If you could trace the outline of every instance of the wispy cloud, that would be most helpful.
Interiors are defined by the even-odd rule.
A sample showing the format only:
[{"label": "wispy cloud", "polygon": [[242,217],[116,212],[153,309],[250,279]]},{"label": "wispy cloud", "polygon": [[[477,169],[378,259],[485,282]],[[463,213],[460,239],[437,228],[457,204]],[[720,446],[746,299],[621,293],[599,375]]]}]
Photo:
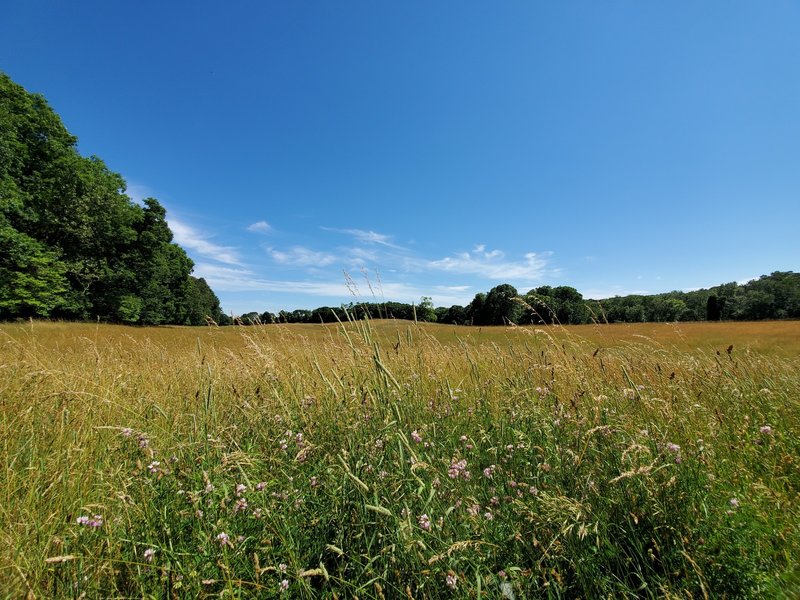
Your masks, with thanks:
[{"label": "wispy cloud", "polygon": [[323,252],[319,252],[300,246],[294,246],[285,251],[281,251],[268,248],[267,251],[274,261],[282,265],[298,267],[322,267],[327,266],[337,261],[337,256]]},{"label": "wispy cloud", "polygon": [[[469,285],[450,286],[428,286],[383,280],[378,283],[373,281],[372,286],[379,299],[369,296],[354,298],[352,285],[348,286],[344,276],[330,279],[312,281],[304,280],[278,280],[261,278],[250,269],[228,267],[206,263],[198,263],[195,270],[196,276],[203,277],[214,290],[227,293],[258,292],[297,294],[328,298],[333,304],[346,303],[354,300],[369,302],[387,300],[418,303],[422,296],[431,296],[436,305],[467,304],[471,298]],[[262,310],[266,307],[253,306],[247,310]],[[269,301],[274,304],[274,298]]]},{"label": "wispy cloud", "polygon": [[126,181],[126,193],[135,203],[142,205],[144,198],[153,197],[154,193],[152,189],[145,185],[130,181]]},{"label": "wispy cloud", "polygon": [[362,266],[367,263],[375,263],[381,261],[381,255],[373,250],[369,250],[364,248],[356,247],[347,249],[347,255],[350,262],[356,266]]},{"label": "wispy cloud", "polygon": [[173,217],[169,217],[168,222],[169,226],[173,233],[175,241],[180,245],[195,252],[205,258],[212,259],[223,263],[237,265],[241,263],[237,250],[229,246],[222,246],[209,241],[208,236],[199,232],[187,224],[178,220]]},{"label": "wispy cloud", "polygon": [[530,282],[542,279],[547,271],[549,253],[539,254],[531,252],[524,255],[524,260],[506,260],[503,251],[495,250],[487,251],[484,245],[478,245],[470,252],[464,252],[437,260],[428,261],[423,265],[429,269],[464,275],[476,275],[487,279]]},{"label": "wispy cloud", "polygon": [[359,242],[371,244],[377,244],[396,249],[401,250],[404,248],[391,242],[392,236],[375,232],[370,230],[352,229],[340,229],[325,227],[321,227],[323,230],[350,235]]},{"label": "wispy cloud", "polygon": [[272,228],[266,221],[262,220],[249,225],[246,229],[251,232],[262,234],[266,234],[272,232]]},{"label": "wispy cloud", "polygon": [[274,280],[261,278],[249,269],[224,267],[205,263],[198,263],[195,269],[197,276],[205,278],[213,289],[225,292],[242,292],[255,291],[285,293],[296,293],[322,296],[341,297],[343,302],[349,293],[343,277],[341,281],[309,281],[287,280]]}]

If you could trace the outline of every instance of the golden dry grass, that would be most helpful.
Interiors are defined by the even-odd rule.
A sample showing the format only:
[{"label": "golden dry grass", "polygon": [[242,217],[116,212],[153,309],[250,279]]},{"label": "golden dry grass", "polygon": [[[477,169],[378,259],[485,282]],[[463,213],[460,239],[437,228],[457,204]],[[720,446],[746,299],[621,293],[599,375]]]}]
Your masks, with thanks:
[{"label": "golden dry grass", "polygon": [[[365,323],[209,328],[164,327],[154,328],[39,322],[0,325],[0,454],[5,479],[0,485],[0,584],[14,596],[66,590],[56,576],[74,563],[58,557],[83,556],[86,566],[70,572],[85,574],[94,593],[111,588],[113,565],[141,554],[142,542],[114,532],[135,529],[137,512],[158,509],[166,491],[160,490],[150,509],[129,499],[147,475],[147,461],[176,455],[187,475],[200,460],[219,486],[245,474],[261,478],[282,471],[328,479],[326,485],[357,500],[364,485],[377,494],[383,484],[392,488],[359,504],[369,527],[377,505],[394,517],[402,511],[398,493],[412,484],[402,502],[435,497],[433,487],[416,488],[439,469],[442,480],[463,432],[485,442],[487,453],[516,439],[539,444],[539,456],[526,469],[546,460],[562,469],[536,475],[554,491],[485,535],[480,561],[492,561],[503,540],[535,522],[558,549],[573,528],[583,542],[588,530],[585,495],[594,496],[594,479],[606,481],[618,498],[603,509],[612,525],[616,503],[628,501],[617,486],[642,486],[654,507],[679,506],[661,493],[675,485],[675,477],[661,479],[664,443],[676,443],[692,454],[705,439],[702,461],[711,478],[703,484],[689,464],[684,465],[687,490],[704,501],[726,504],[734,493],[753,508],[752,527],[741,534],[764,564],[776,565],[765,589],[781,589],[780,578],[798,576],[776,557],[798,548],[796,435],[799,431],[800,322],[650,324],[561,327],[474,328],[387,321]],[[427,569],[458,570],[462,582],[469,559],[448,550],[464,542],[464,522],[425,554],[399,543],[395,560],[423,565],[403,575],[425,579]],[[284,459],[274,447],[287,426],[304,433],[320,462],[298,465]],[[118,516],[103,546],[93,546],[75,525],[75,517],[86,512]],[[144,454],[135,460],[123,452],[119,433],[126,427],[145,433],[160,454]],[[390,463],[403,475],[383,483],[361,470],[368,460]],[[412,469],[389,452],[376,456],[375,438],[386,438],[416,458]],[[284,534],[298,544],[296,561],[320,540],[304,540],[302,531],[309,516],[298,513],[298,529]],[[512,544],[516,562],[543,550],[524,536]],[[573,569],[569,553],[540,556],[555,569]],[[415,428],[437,444],[429,451],[414,447],[408,437]],[[447,497],[420,506],[418,512],[448,514]],[[777,430],[771,450],[755,444],[767,423]],[[338,518],[340,492],[318,506]],[[699,535],[679,514],[669,526],[683,528],[686,539]],[[145,579],[124,581],[142,592],[157,590]],[[254,576],[241,564],[226,585]],[[310,598],[307,577],[299,577],[294,592]],[[520,579],[514,584],[530,590],[545,583]],[[713,563],[707,563],[699,585],[713,575]],[[136,535],[155,538],[159,532],[145,527]],[[400,530],[405,539],[418,534],[406,524]],[[748,440],[744,454],[735,450],[739,440]],[[497,463],[501,457],[488,453],[481,460]],[[184,518],[178,510],[168,516],[177,524]],[[178,553],[172,570],[183,573]],[[324,540],[341,549],[344,541]],[[187,563],[185,573],[201,568]]]}]

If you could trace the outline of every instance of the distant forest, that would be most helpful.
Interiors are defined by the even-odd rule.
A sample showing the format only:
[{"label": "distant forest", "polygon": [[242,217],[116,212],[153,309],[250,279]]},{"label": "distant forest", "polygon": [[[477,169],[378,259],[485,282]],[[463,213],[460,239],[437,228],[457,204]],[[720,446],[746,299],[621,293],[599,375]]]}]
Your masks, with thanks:
[{"label": "distant forest", "polygon": [[632,322],[651,322],[790,319],[800,318],[800,272],[775,272],[744,284],[730,283],[691,292],[676,291],[653,295],[631,295],[598,300],[587,300],[574,288],[567,286],[541,286],[521,295],[512,285],[504,284],[494,287],[487,293],[478,293],[468,306],[435,307],[429,297],[423,297],[418,305],[394,302],[370,303],[353,303],[340,307],[322,307],[311,310],[280,311],[276,314],[251,312],[236,318],[242,324],[297,323],[332,322],[368,318],[376,319],[389,318],[462,325],[486,326],[490,325],[569,324]]},{"label": "distant forest", "polygon": [[487,325],[610,322],[751,320],[800,318],[800,273],[778,271],[742,285],[728,283],[704,290],[586,300],[575,288],[542,286],[523,294],[507,283],[475,296],[468,306],[435,307],[426,296],[416,305],[395,302],[361,303],[273,314],[252,312],[233,318],[221,312],[219,299],[204,279],[192,277],[193,263],[182,248],[174,243],[164,208],[152,197],[137,205],[125,194],[126,184],[120,175],[109,170],[100,158],[80,156],[75,138],[41,95],[30,93],[0,72],[0,320],[36,317],[71,320],[94,320],[147,325],[170,324],[201,325],[212,322],[219,324],[317,323],[370,317],[483,326]]}]

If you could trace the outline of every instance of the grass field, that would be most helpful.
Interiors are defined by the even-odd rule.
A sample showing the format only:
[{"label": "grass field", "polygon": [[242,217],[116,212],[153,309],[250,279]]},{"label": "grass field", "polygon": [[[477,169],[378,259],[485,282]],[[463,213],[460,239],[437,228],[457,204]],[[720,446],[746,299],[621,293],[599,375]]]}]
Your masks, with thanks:
[{"label": "grass field", "polygon": [[0,325],[0,435],[4,477],[0,483],[0,589],[5,597],[82,597],[639,598],[798,597],[800,585],[800,322],[655,324],[533,328],[473,328],[393,322],[221,328],[143,328],[34,322]]}]

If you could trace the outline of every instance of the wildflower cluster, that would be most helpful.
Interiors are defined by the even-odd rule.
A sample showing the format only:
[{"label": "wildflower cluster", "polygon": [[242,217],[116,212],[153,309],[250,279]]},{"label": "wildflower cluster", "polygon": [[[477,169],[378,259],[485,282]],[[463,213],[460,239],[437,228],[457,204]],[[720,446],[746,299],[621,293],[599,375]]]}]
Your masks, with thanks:
[{"label": "wildflower cluster", "polygon": [[80,516],[76,519],[76,523],[83,526],[95,528],[103,527],[104,522],[103,515],[96,514],[91,517],[87,516]]},{"label": "wildflower cluster", "polygon": [[459,459],[452,462],[448,471],[448,476],[452,479],[456,479],[461,478],[467,480],[469,480],[471,476],[470,471],[466,469],[467,463],[466,459]]}]

